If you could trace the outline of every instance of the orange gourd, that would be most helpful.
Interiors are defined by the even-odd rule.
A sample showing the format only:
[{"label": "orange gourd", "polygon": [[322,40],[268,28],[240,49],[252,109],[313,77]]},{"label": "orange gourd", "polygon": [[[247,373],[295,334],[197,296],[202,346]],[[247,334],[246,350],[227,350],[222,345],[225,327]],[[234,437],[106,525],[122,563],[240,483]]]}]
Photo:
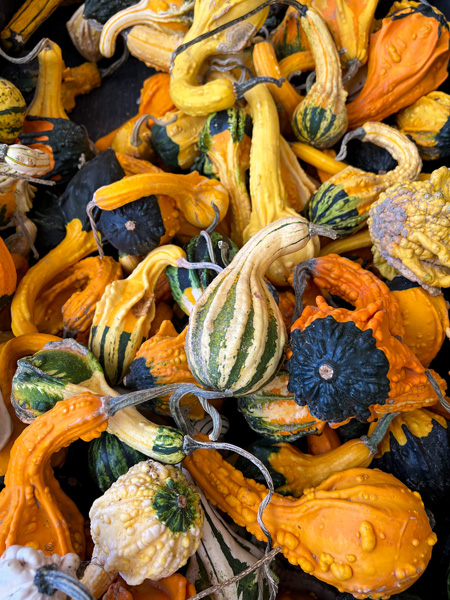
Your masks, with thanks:
[{"label": "orange gourd", "polygon": [[10,302],[11,298],[15,291],[17,282],[17,274],[13,259],[2,238],[0,238],[0,308],[5,306]]},{"label": "orange gourd", "polygon": [[320,434],[310,434],[306,437],[308,453],[314,456],[324,454],[341,446],[341,443],[337,434],[327,423]]}]

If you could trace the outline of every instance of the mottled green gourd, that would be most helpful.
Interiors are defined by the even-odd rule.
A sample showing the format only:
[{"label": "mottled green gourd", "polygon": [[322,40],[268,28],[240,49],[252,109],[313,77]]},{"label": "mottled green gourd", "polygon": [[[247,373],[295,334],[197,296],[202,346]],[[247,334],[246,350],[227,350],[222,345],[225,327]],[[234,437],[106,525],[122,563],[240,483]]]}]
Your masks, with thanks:
[{"label": "mottled green gourd", "polygon": [[228,267],[221,272],[208,287],[195,305],[191,314],[186,342],[186,356],[192,373],[202,386],[232,395],[248,395],[260,389],[274,377],[283,358],[285,344],[287,340],[286,330],[281,313],[263,278],[267,269],[279,257],[296,252],[305,246],[311,237],[319,233],[329,234],[326,228],[317,229],[299,216],[280,219],[265,227],[252,237],[238,253]]},{"label": "mottled green gourd", "polygon": [[19,89],[6,79],[0,78],[0,143],[10,144],[14,142],[22,130],[25,118],[26,108],[26,103]]}]

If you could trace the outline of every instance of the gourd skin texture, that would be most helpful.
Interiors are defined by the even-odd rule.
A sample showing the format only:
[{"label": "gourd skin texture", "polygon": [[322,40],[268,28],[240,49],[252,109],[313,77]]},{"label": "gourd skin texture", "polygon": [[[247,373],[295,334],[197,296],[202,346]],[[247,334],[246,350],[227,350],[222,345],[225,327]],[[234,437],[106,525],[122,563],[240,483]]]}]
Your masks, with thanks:
[{"label": "gourd skin texture", "polygon": [[[422,167],[422,163],[416,145],[400,132],[382,123],[367,122],[362,126],[360,135],[356,136],[366,142],[372,142],[388,151],[398,163],[397,168],[380,175],[375,173],[365,172],[352,166],[347,167],[331,177],[314,193],[308,206],[310,221],[329,226],[341,236],[346,236],[356,232],[366,224],[371,204],[378,199],[380,193],[392,185],[404,181],[416,181]],[[349,135],[354,138],[355,131]]]},{"label": "gourd skin texture", "polygon": [[[316,456],[301,452],[296,446],[286,443],[270,444],[264,441],[252,443],[248,450],[263,462],[277,481],[275,485],[277,493],[298,498],[304,494],[305,489],[317,486],[330,476],[347,469],[368,467],[372,462],[373,454],[364,440],[358,438],[347,442],[337,448]],[[258,481],[262,482],[260,477],[254,477]]]},{"label": "gourd skin texture", "polygon": [[127,279],[116,281],[107,287],[101,299],[97,304],[89,341],[89,348],[99,361],[110,384],[115,385],[122,380],[142,343],[148,336],[155,312],[154,289],[159,278],[168,264],[175,266],[178,258],[185,257],[185,253],[181,248],[171,245],[166,245],[149,253]]},{"label": "gourd skin texture", "polygon": [[373,466],[396,476],[409,487],[418,491],[421,495],[427,507],[433,510],[437,509],[443,498],[447,496],[450,490],[450,468],[448,457],[450,442],[450,434],[446,418],[425,409],[419,409],[410,412],[402,413],[395,418],[390,425],[387,434],[379,446],[379,451],[374,458]]},{"label": "gourd skin texture", "polygon": [[438,88],[447,77],[447,64],[450,56],[449,43],[449,27],[445,18],[438,10],[419,2],[402,0],[394,3],[389,16],[383,19],[381,29],[370,36],[368,71],[365,84],[359,95],[347,105],[348,126],[351,131],[368,120],[380,121],[403,108],[412,104],[422,96]]},{"label": "gourd skin texture", "polygon": [[[243,238],[246,243],[265,227],[269,226],[280,219],[298,217],[297,213],[289,204],[281,169],[280,137],[279,120],[275,103],[266,85],[260,85],[246,93],[245,96],[251,111],[253,122],[252,143],[250,155],[250,193],[252,205],[252,210],[249,222],[243,233]],[[313,237],[296,252],[290,251],[271,264],[265,273],[270,281],[276,285],[286,285],[295,265],[317,254],[319,247],[319,237]]]},{"label": "gourd skin texture", "polygon": [[[119,573],[129,585],[140,585],[145,578],[157,580],[171,575],[186,563],[188,559],[198,548],[202,534],[204,514],[200,502],[200,496],[193,485],[188,482],[179,469],[148,460],[132,467],[123,475],[99,498],[95,500],[90,511],[91,533],[95,546],[93,555],[106,572]],[[92,563],[86,571],[83,580],[89,580],[90,570],[94,572],[96,568]]]},{"label": "gourd skin texture", "polygon": [[278,220],[254,235],[238,253],[228,267],[215,278],[195,305],[191,314],[186,342],[186,354],[190,370],[199,383],[205,387],[239,396],[248,395],[260,389],[274,377],[282,360],[286,341],[286,329],[280,312],[262,277],[270,264],[283,255],[295,252],[305,246],[311,235],[308,224],[301,216]]},{"label": "gourd skin texture", "polygon": [[273,441],[293,441],[311,433],[319,433],[323,430],[325,422],[315,418],[310,413],[307,407],[301,407],[295,402],[294,395],[288,391],[287,387],[289,376],[286,371],[281,371],[274,379],[260,390],[248,396],[238,399],[238,408],[245,418],[248,424],[255,432]]},{"label": "gourd skin texture", "polygon": [[[306,306],[300,318],[293,325],[291,331],[292,355],[286,365],[290,374],[288,390],[295,392],[295,401],[301,405],[307,404],[312,415],[326,421],[334,427],[346,423],[352,416],[363,422],[373,420],[375,414],[398,411],[411,410],[436,403],[437,397],[428,380],[424,368],[409,348],[392,334],[389,327],[389,318],[381,300],[373,302],[358,310],[334,309],[327,304],[323,297],[317,296],[317,307]],[[447,385],[437,374],[433,373],[441,390],[445,391]]]},{"label": "gourd skin texture", "polygon": [[48,555],[56,553],[61,556],[73,551],[83,557],[85,545],[83,528],[84,520],[77,507],[63,492],[54,476],[50,463],[52,455],[79,438],[88,441],[100,435],[107,427],[107,416],[102,399],[88,392],[77,397],[58,402],[52,410],[38,418],[23,431],[14,444],[5,478],[5,487],[0,494],[0,551],[14,544],[26,545],[31,544]]},{"label": "gourd skin texture", "polygon": [[[80,564],[80,559],[75,553],[69,553],[61,557],[56,554],[47,557],[42,551],[29,546],[13,545],[4,551],[0,559],[0,592],[5,600],[42,600],[46,597],[39,591],[34,583],[34,579],[37,569],[45,565],[56,565],[61,572],[76,577],[76,572]],[[68,595],[58,590],[52,596],[52,600],[66,600]]]},{"label": "gourd skin texture", "polygon": [[2,238],[0,238],[0,308],[2,308],[9,303],[16,289],[17,279],[17,274],[13,259]]},{"label": "gourd skin texture", "polygon": [[22,130],[24,122],[26,109],[26,103],[19,89],[8,80],[0,78],[0,143],[5,143],[10,144],[14,142]]},{"label": "gourd skin texture", "polygon": [[335,144],[347,129],[347,114],[345,104],[347,93],[343,87],[339,57],[331,36],[321,16],[316,10],[309,8],[301,19],[301,25],[305,32],[314,55],[316,71],[316,81],[313,85],[304,99],[297,107],[293,115],[291,123],[294,133],[299,140],[319,148],[327,148]]},{"label": "gourd skin texture", "polygon": [[[198,85],[198,74],[205,61],[215,54],[225,54],[229,52],[237,52],[243,49],[263,24],[268,14],[268,7],[255,15],[214,36],[193,45],[175,58],[171,74],[170,93],[173,100],[178,109],[189,115],[196,116],[207,115],[211,113],[230,108],[236,103],[236,92],[230,79],[222,78],[210,81],[203,85]],[[243,15],[262,4],[261,0],[234,0],[230,3],[223,0],[216,2],[212,8],[210,0],[197,0],[194,9],[194,19],[191,27],[184,38],[183,43],[191,41],[200,35],[208,32]]]},{"label": "gourd skin texture", "polygon": [[[450,207],[450,170],[446,167],[442,167],[432,173],[429,181],[421,181],[394,185],[387,189],[371,207],[368,223],[370,235],[374,243],[372,250],[375,262],[381,273],[389,279],[394,278],[388,267],[393,267],[405,277],[418,283],[432,295],[440,295],[439,287],[450,287],[450,229],[449,225]],[[384,259],[388,266],[382,264]]]},{"label": "gourd skin texture", "polygon": [[405,108],[396,115],[396,123],[402,133],[411,137],[417,146],[423,160],[434,160],[450,156],[450,96],[441,91],[433,91],[417,100],[414,104]]},{"label": "gourd skin texture", "polygon": [[60,273],[95,251],[96,245],[92,232],[83,231],[81,222],[77,219],[73,219],[66,227],[66,235],[63,241],[31,268],[27,272],[19,284],[13,299],[11,308],[12,322],[12,330],[15,336],[31,333],[39,333],[35,322],[34,313],[34,305],[42,290]]},{"label": "gourd skin texture", "polygon": [[[412,492],[394,477],[381,471],[360,468],[343,471],[328,478],[316,488],[311,488],[299,499],[274,494],[262,517],[274,541],[291,564],[298,565],[306,572],[344,591],[350,592],[357,598],[383,598],[408,588],[425,569],[430,559],[432,547],[437,540],[418,494]],[[266,540],[256,520],[258,506],[267,493],[267,487],[243,477],[242,473],[225,461],[216,450],[200,449],[184,460],[184,465],[210,501],[228,514],[239,525],[243,526],[259,540]]]},{"label": "gourd skin texture", "polygon": [[390,285],[391,295],[398,301],[405,330],[402,337],[403,341],[414,353],[425,367],[429,366],[438,353],[446,337],[446,332],[450,326],[447,304],[443,295],[433,296],[419,285],[403,278],[404,277],[394,278]]}]

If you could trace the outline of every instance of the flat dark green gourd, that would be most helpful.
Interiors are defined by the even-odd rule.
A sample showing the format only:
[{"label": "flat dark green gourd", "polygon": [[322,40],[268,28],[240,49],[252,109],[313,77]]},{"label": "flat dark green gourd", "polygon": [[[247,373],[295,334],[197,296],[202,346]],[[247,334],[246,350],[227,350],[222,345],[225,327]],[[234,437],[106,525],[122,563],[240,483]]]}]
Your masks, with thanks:
[{"label": "flat dark green gourd", "polygon": [[90,442],[88,453],[88,463],[89,473],[91,477],[104,493],[119,477],[127,472],[129,468],[140,462],[147,460],[148,457],[124,443],[116,436],[107,432],[103,432],[100,437]]},{"label": "flat dark green gourd", "polygon": [[346,442],[357,438],[361,438],[363,435],[367,435],[369,428],[369,423],[363,423],[352,418],[348,423],[339,427],[335,430],[342,444],[346,443]]},{"label": "flat dark green gourd", "polygon": [[166,126],[157,124],[155,123],[151,129],[151,143],[154,150],[157,155],[166,167],[173,173],[184,173],[185,171],[179,166],[178,158],[180,150],[180,146],[168,135]]},{"label": "flat dark green gourd", "polygon": [[[59,199],[59,205],[66,223],[67,224],[74,219],[79,219],[82,224],[83,230],[90,231],[91,227],[86,211],[87,204],[91,201],[94,193],[99,188],[110,184],[120,180],[126,175],[117,158],[115,153],[112,149],[108,149],[85,164],[74,176],[69,183],[65,191]],[[96,209],[93,214],[95,219],[97,219],[100,209]]]},{"label": "flat dark green gourd", "polygon": [[70,120],[61,118],[55,118],[31,116],[27,116],[27,121],[41,121],[44,125],[41,131],[36,131],[20,134],[19,138],[21,143],[25,145],[42,144],[51,148],[54,162],[53,169],[44,175],[41,179],[49,179],[54,178],[58,185],[66,184],[77,172],[83,161],[90,161],[94,156],[86,129]]},{"label": "flat dark green gourd", "polygon": [[390,281],[386,281],[386,285],[387,285],[390,291],[402,291],[417,287],[420,287],[420,284],[416,282],[408,280],[408,279],[400,275]]},{"label": "flat dark green gourd", "polygon": [[27,217],[37,226],[37,236],[35,241],[35,245],[41,257],[46,254],[60,243],[64,238],[66,234],[66,222],[59,206],[59,196],[45,188],[48,186],[38,186],[37,193],[33,202],[33,206]]},{"label": "flat dark green gourd", "polygon": [[349,141],[347,145],[347,153],[345,161],[354,167],[372,173],[384,173],[393,170],[398,164],[397,162],[387,150],[371,142],[364,141],[354,138]]},{"label": "flat dark green gourd", "polygon": [[141,255],[146,254],[158,246],[166,232],[157,196],[151,194],[116,209],[108,211],[101,211],[97,226],[103,237],[107,239],[111,245],[120,251],[132,255]]},{"label": "flat dark green gourd", "polygon": [[[183,311],[188,315],[192,307],[191,298],[197,300],[217,275],[217,271],[210,269],[189,269],[167,266],[166,271],[173,297]],[[239,250],[237,246],[227,237],[213,231],[210,235],[214,256],[214,262],[219,266],[223,268],[231,261]],[[189,262],[213,262],[209,253],[207,243],[204,236],[200,235],[192,238],[184,248]],[[227,264],[223,262],[222,250],[219,246],[219,242],[226,243],[228,247],[226,253],[226,258]]]},{"label": "flat dark green gourd", "polygon": [[86,0],[83,14],[86,19],[94,19],[103,25],[115,14],[137,3],[136,0]]},{"label": "flat dark green gourd", "polygon": [[[292,355],[286,364],[289,374],[288,390],[295,395],[295,402],[301,406],[307,405],[310,412],[314,417],[332,423],[340,423],[352,417],[365,423],[370,416],[369,406],[377,404],[384,404],[390,392],[390,383],[388,378],[389,362],[384,353],[376,347],[376,341],[372,334],[372,330],[361,331],[353,322],[338,323],[331,315],[314,321],[304,330],[296,329],[291,333]],[[324,378],[320,371],[325,365],[332,368],[332,377]]]},{"label": "flat dark green gourd", "polygon": [[381,457],[373,460],[371,467],[380,469],[395,476],[412,490],[419,492],[426,507],[434,510],[448,498],[450,493],[450,429],[441,425],[438,421],[433,419],[431,431],[427,435],[425,431],[423,437],[415,436],[405,423],[401,425],[406,438],[406,443],[402,445],[396,437],[394,432],[390,430],[388,434],[389,448]]}]

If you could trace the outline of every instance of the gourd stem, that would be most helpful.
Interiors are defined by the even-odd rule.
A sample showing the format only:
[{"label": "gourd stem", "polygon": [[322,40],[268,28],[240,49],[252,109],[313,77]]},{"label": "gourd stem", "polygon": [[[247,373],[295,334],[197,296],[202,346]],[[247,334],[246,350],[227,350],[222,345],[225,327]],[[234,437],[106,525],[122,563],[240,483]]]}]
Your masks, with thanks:
[{"label": "gourd stem", "polygon": [[205,240],[211,263],[217,264],[215,258],[214,251],[211,238],[209,232],[203,230],[200,232],[200,236],[202,236]]},{"label": "gourd stem", "polygon": [[355,58],[347,62],[348,69],[344,76],[343,74],[342,81],[343,84],[349,81],[354,77],[361,66],[361,61],[357,58]]},{"label": "gourd stem", "polygon": [[[185,436],[183,448],[187,456],[199,448],[207,449],[226,450],[237,453],[252,462],[262,473],[267,483],[268,492],[259,505],[257,516],[257,521],[267,540],[265,555],[266,557],[271,553],[272,547],[272,538],[270,533],[263,521],[263,512],[270,502],[274,491],[274,487],[272,478],[266,466],[256,457],[252,454],[235,445],[221,442],[202,442],[194,439],[190,436]],[[270,571],[270,562],[265,562],[263,566],[270,588],[270,599],[274,600],[277,592],[277,585]]]},{"label": "gourd stem", "polygon": [[197,37],[192,40],[177,47],[172,53],[170,59],[170,71],[172,70],[176,57],[193,45],[209,38],[245,20],[258,13],[266,8],[275,4],[284,4],[296,8],[301,16],[305,16],[308,9],[308,7],[295,0],[267,0],[261,4],[261,5],[250,11],[216,28]]},{"label": "gourd stem", "polygon": [[312,71],[307,77],[305,85],[306,93],[309,93],[316,80],[316,71]]},{"label": "gourd stem", "polygon": [[303,261],[295,266],[293,272],[293,284],[295,296],[295,307],[292,319],[292,324],[299,318],[303,311],[303,296],[307,285],[310,278],[314,259],[309,259],[311,260]]},{"label": "gourd stem", "polygon": [[378,446],[384,438],[391,423],[401,412],[394,412],[392,413],[388,413],[384,415],[380,418],[379,422],[373,433],[369,436],[364,435],[360,438],[368,448],[372,455],[376,454],[378,450]]},{"label": "gourd stem", "polygon": [[141,127],[144,122],[149,119],[153,120],[156,125],[160,126],[165,127],[176,122],[179,114],[175,114],[170,120],[165,121],[154,116],[150,114],[144,114],[135,122],[130,139],[130,143],[137,148],[142,142],[139,133]]},{"label": "gourd stem", "polygon": [[191,597],[190,600],[200,600],[217,592],[228,586],[233,584],[245,577],[267,562],[270,562],[282,549],[278,546],[271,551],[252,565],[237,575],[223,582],[214,585]]},{"label": "gourd stem", "polygon": [[119,59],[115,61],[107,67],[99,70],[100,75],[102,79],[111,75],[127,61],[130,55],[127,45],[124,42],[124,49],[122,54]]},{"label": "gourd stem", "polygon": [[188,262],[185,258],[181,257],[182,258],[177,259],[177,267],[182,268],[191,269],[189,270],[196,269],[210,269],[214,270],[219,273],[223,272],[223,268],[218,265],[214,263],[205,261],[203,262]]},{"label": "gourd stem", "polygon": [[212,200],[210,204],[214,212],[214,216],[213,220],[209,226],[205,229],[205,232],[209,234],[212,233],[217,226],[220,220],[220,213],[219,209],[216,204],[215,204]]},{"label": "gourd stem", "polygon": [[8,61],[15,64],[23,64],[28,63],[35,59],[42,50],[47,50],[51,49],[51,41],[47,38],[42,38],[38,43],[28,54],[22,57],[18,58],[14,58],[5,53],[0,46],[0,55]]},{"label": "gourd stem", "polygon": [[346,158],[347,154],[347,144],[349,140],[353,139],[357,139],[361,140],[365,138],[366,133],[363,127],[359,127],[353,131],[347,133],[343,138],[341,143],[341,147],[339,152],[333,160],[340,161]]},{"label": "gourd stem", "polygon": [[258,76],[253,78],[242,83],[234,83],[233,86],[236,98],[236,100],[242,99],[247,92],[258,85],[265,83],[269,83],[281,88],[286,79],[282,77],[278,79],[272,77],[262,76]]},{"label": "gourd stem", "polygon": [[229,264],[228,257],[229,245],[225,241],[221,240],[218,242],[218,246],[221,252],[221,260],[226,268]]},{"label": "gourd stem", "polygon": [[96,224],[93,214],[93,210],[98,207],[94,200],[92,200],[87,204],[86,211],[87,215],[89,219],[93,234],[96,244],[99,256],[102,260],[104,257],[104,252],[102,247],[100,235],[98,230]]},{"label": "gourd stem", "polygon": [[57,590],[67,594],[72,600],[94,600],[94,597],[89,590],[74,577],[66,573],[60,571],[56,565],[45,565],[37,569],[34,579],[34,583],[39,593],[45,596],[53,596]]},{"label": "gourd stem", "polygon": [[178,388],[185,384],[170,384],[129,393],[115,397],[106,396],[104,397],[107,404],[107,412],[109,417],[113,416],[122,409],[137,405],[157,397],[175,392]]},{"label": "gourd stem", "polygon": [[450,403],[447,401],[442,393],[436,380],[429,370],[428,369],[425,373],[427,377],[429,382],[436,394],[441,405],[449,412],[450,412]]},{"label": "gourd stem", "polygon": [[309,237],[311,238],[318,235],[324,236],[334,240],[339,236],[332,228],[326,226],[320,225],[313,223],[309,223]]}]

